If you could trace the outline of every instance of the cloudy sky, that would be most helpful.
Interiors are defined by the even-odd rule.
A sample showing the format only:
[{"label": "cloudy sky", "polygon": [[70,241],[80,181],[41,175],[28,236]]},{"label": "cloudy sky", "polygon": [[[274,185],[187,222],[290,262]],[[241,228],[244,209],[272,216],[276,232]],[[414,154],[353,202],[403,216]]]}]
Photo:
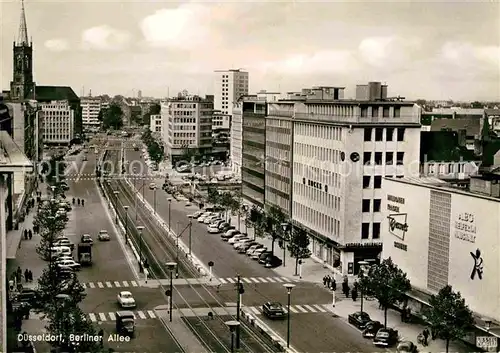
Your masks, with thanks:
[{"label": "cloudy sky", "polygon": [[[287,2],[283,1],[180,2],[109,0],[95,1],[75,0],[25,0],[29,36],[33,37],[35,76],[37,84],[54,85],[70,85],[78,95],[84,92],[132,95],[140,89],[144,95],[165,96],[186,89],[195,94],[213,93],[213,70],[229,68],[244,68],[250,72],[250,91],[263,90],[293,91],[314,85],[339,85],[347,87],[347,96],[352,96],[354,85],[371,81],[381,81],[389,84],[389,94],[417,98],[467,100],[500,98],[500,9],[498,0],[480,2],[463,0],[415,2],[392,1],[376,2],[370,0],[358,1]],[[12,41],[18,34],[20,1],[0,0],[1,89],[8,89],[12,74]]]}]

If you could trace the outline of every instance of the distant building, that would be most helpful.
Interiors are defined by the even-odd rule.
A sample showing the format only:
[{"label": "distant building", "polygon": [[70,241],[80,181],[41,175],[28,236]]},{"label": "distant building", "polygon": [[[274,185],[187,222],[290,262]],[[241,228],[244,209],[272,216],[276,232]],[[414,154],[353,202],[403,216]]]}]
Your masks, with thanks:
[{"label": "distant building", "polygon": [[229,114],[224,114],[218,111],[214,111],[212,122],[212,129],[215,133],[215,131],[220,132],[226,132],[229,136],[231,124],[231,115]]},{"label": "distant building", "polygon": [[84,128],[94,128],[100,126],[101,123],[98,118],[102,107],[102,101],[101,97],[86,96],[80,98],[80,102],[82,110],[82,122]]},{"label": "distant building", "polygon": [[41,115],[43,119],[43,142],[46,144],[69,145],[75,137],[74,132],[74,117],[75,111],[70,106],[68,101],[51,101],[53,102],[40,103]]},{"label": "distant building", "polygon": [[142,99],[142,91],[140,90],[138,90],[137,94],[137,98],[140,99]]},{"label": "distant building", "polygon": [[249,86],[249,73],[238,69],[231,69],[229,70],[215,70],[215,77],[214,100],[214,109],[223,113],[224,114],[232,114],[232,108],[234,103],[242,96],[248,94]]}]

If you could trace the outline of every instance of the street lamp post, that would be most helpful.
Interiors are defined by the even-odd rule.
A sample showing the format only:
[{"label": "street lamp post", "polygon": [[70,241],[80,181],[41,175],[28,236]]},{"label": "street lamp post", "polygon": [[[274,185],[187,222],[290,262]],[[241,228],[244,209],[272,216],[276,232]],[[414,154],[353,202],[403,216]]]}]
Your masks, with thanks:
[{"label": "street lamp post", "polygon": [[[360,267],[359,273],[358,276],[360,280],[363,277],[365,270],[369,265],[369,262],[365,261],[359,261],[358,264]],[[364,306],[364,295],[362,286],[359,286],[360,292],[360,311],[363,312]]]},{"label": "street lamp post", "polygon": [[240,324],[240,322],[239,321],[231,320],[224,323],[229,327],[231,334],[231,351],[229,352],[234,353],[235,351],[235,333]]},{"label": "street lamp post", "polygon": [[169,302],[169,322],[172,322],[172,313],[173,299],[172,301],[173,295],[173,274],[174,268],[178,267],[176,262],[167,262],[166,264],[169,271],[170,277],[170,288],[168,292]]},{"label": "street lamp post", "polygon": [[171,232],[171,205],[172,199],[170,198],[167,199],[168,203],[168,228],[170,234]]},{"label": "street lamp post", "polygon": [[192,251],[192,221],[190,218],[189,225],[189,254],[191,257]]},{"label": "street lamp post", "polygon": [[292,289],[296,286],[293,284],[285,284],[283,285],[287,290],[288,297],[287,308],[287,348],[291,347],[290,346],[290,338],[291,326],[290,315],[291,297],[291,293]]},{"label": "street lamp post", "polygon": [[123,206],[123,207],[125,211],[125,243],[127,246],[128,242],[128,212],[129,206],[125,206],[127,205]]},{"label": "street lamp post", "polygon": [[115,195],[116,204],[115,202],[115,224],[118,224],[118,199],[119,191],[115,190],[114,192],[113,190],[113,194]]},{"label": "street lamp post", "polygon": [[142,274],[143,270],[143,266],[142,253],[143,234],[144,226],[137,226],[137,228],[139,232],[139,270]]},{"label": "street lamp post", "polygon": [[[291,240],[291,224],[289,223],[283,222],[285,223],[281,223],[282,228],[283,230],[283,234],[287,235],[285,234],[288,232],[290,232],[290,237],[289,237]],[[286,265],[286,243],[284,238],[283,240],[283,267],[287,266]]]},{"label": "street lamp post", "polygon": [[145,183],[145,179],[143,176],[142,183],[142,202],[145,202],[145,187],[144,189]]}]

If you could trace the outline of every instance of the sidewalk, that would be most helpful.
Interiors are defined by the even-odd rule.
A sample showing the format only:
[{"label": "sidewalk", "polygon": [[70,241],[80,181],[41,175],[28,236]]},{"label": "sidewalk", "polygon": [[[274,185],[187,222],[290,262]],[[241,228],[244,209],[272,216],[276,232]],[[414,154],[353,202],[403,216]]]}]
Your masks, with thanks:
[{"label": "sidewalk", "polygon": [[[295,259],[290,256],[288,250],[285,257],[285,265],[274,269],[277,274],[282,277],[295,278],[299,278],[304,282],[314,283],[318,285],[318,290],[328,290],[323,285],[323,277],[327,275],[334,277],[337,283],[335,314],[347,321],[348,315],[361,310],[361,303],[359,297],[355,303],[351,298],[346,298],[341,291],[342,276],[338,273],[334,272],[329,268],[311,258],[302,260],[301,270],[299,272],[301,276],[295,276]],[[413,323],[401,323],[401,314],[395,310],[388,310],[387,317],[388,326],[398,330],[402,340],[407,340],[411,341],[418,346],[418,352],[446,352],[445,341],[439,339],[434,341],[430,340],[428,346],[424,347],[417,343],[417,335],[423,331],[425,327],[421,325]],[[373,320],[384,323],[384,311],[379,309],[379,305],[377,301],[370,301],[364,300],[363,311],[367,312]],[[461,342],[450,342],[449,352],[460,353],[470,352],[472,348]],[[257,237],[256,240],[265,246],[270,250],[272,241],[270,237],[262,238]],[[274,249],[275,255],[283,260],[283,251],[276,240]],[[237,216],[231,216],[231,224],[237,226]],[[240,231],[244,232],[245,230],[243,219],[240,219]],[[249,228],[246,233],[253,238],[253,228]],[[348,282],[352,284],[355,280],[355,276],[350,276]],[[360,339],[362,339],[361,332]]]}]

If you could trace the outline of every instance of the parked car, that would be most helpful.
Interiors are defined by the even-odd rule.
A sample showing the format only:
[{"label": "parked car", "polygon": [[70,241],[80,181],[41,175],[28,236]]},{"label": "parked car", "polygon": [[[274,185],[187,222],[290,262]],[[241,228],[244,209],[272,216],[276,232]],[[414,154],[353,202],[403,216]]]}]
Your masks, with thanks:
[{"label": "parked car", "polygon": [[119,305],[123,308],[135,308],[136,306],[136,302],[131,292],[127,291],[121,291],[117,296],[117,300]]},{"label": "parked car", "polygon": [[366,323],[362,333],[363,337],[373,339],[377,333],[379,329],[380,329],[384,326],[378,321],[368,321],[370,322]]},{"label": "parked car", "polygon": [[409,353],[415,353],[418,351],[417,347],[413,342],[409,341],[403,341],[399,343],[397,347],[397,352],[400,353],[404,353],[402,352]]},{"label": "parked car", "polygon": [[195,213],[188,215],[188,218],[196,219],[201,216],[204,212],[202,211],[196,211]]},{"label": "parked car", "polygon": [[213,215],[212,212],[207,212],[203,213],[201,216],[200,215],[197,219],[199,223],[204,223],[205,219],[208,217],[209,217]]},{"label": "parked car", "polygon": [[151,190],[155,190],[156,188],[157,187],[155,182],[151,182],[149,185],[149,189]]},{"label": "parked car", "polygon": [[62,239],[58,240],[52,244],[54,248],[55,247],[59,247],[63,246],[68,247],[72,250],[74,250],[75,245],[68,239]]},{"label": "parked car", "polygon": [[264,252],[259,256],[258,261],[261,264],[265,264],[266,262],[268,257],[272,256],[272,253],[269,251],[265,251],[267,252]]},{"label": "parked car", "polygon": [[239,231],[234,229],[231,229],[225,232],[225,233],[221,235],[221,238],[225,241],[227,241],[234,236],[241,233]]},{"label": "parked car", "polygon": [[237,249],[242,245],[248,243],[253,242],[253,239],[251,239],[247,237],[244,238],[240,240],[235,241],[233,245],[234,248]]},{"label": "parked car", "polygon": [[251,246],[256,243],[254,240],[250,239],[246,239],[242,241],[241,241],[234,245],[234,247],[237,251],[242,253],[246,253],[246,250]]},{"label": "parked car", "polygon": [[257,243],[255,244],[254,244],[247,249],[246,254],[249,256],[253,255],[254,252],[258,249],[264,248],[264,245]]},{"label": "parked car", "polygon": [[217,215],[211,215],[213,216],[206,217],[204,221],[205,224],[209,224],[214,221],[219,219],[219,216]]},{"label": "parked car", "polygon": [[279,258],[277,256],[271,255],[266,258],[264,265],[267,268],[274,268],[278,267],[282,265],[283,261]]},{"label": "parked car", "polygon": [[353,313],[348,316],[348,322],[356,327],[361,330],[365,328],[366,324],[371,321],[372,321],[369,315],[365,312],[358,311]]},{"label": "parked car", "polygon": [[254,251],[253,255],[250,257],[254,260],[260,260],[260,259],[262,255],[267,255],[272,253],[265,248],[261,248]]},{"label": "parked car", "polygon": [[215,234],[219,233],[221,232],[219,228],[215,225],[209,225],[207,228],[208,233]]},{"label": "parked car", "polygon": [[81,267],[79,263],[78,263],[73,260],[67,259],[57,263],[57,266],[60,268],[65,268],[70,269],[74,271],[76,271],[80,270]]},{"label": "parked car", "polygon": [[110,236],[107,230],[100,230],[98,234],[98,240],[101,241],[108,241],[110,240]]},{"label": "parked car", "polygon": [[267,317],[271,319],[283,319],[286,317],[286,313],[284,308],[281,303],[277,302],[266,302],[263,306],[262,308],[263,314]]},{"label": "parked car", "polygon": [[87,243],[92,245],[93,244],[93,240],[91,235],[89,234],[83,234],[81,237],[81,243]]},{"label": "parked car", "polygon": [[233,244],[237,242],[248,238],[246,234],[240,233],[235,235],[231,238],[228,241],[229,244]]},{"label": "parked car", "polygon": [[377,333],[373,341],[374,345],[379,346],[387,347],[391,347],[397,344],[399,336],[398,331],[391,328],[381,328]]},{"label": "parked car", "polygon": [[231,226],[229,223],[225,222],[224,222],[219,225],[219,229],[223,232],[227,232],[226,231],[231,229],[235,229],[235,226]]}]

